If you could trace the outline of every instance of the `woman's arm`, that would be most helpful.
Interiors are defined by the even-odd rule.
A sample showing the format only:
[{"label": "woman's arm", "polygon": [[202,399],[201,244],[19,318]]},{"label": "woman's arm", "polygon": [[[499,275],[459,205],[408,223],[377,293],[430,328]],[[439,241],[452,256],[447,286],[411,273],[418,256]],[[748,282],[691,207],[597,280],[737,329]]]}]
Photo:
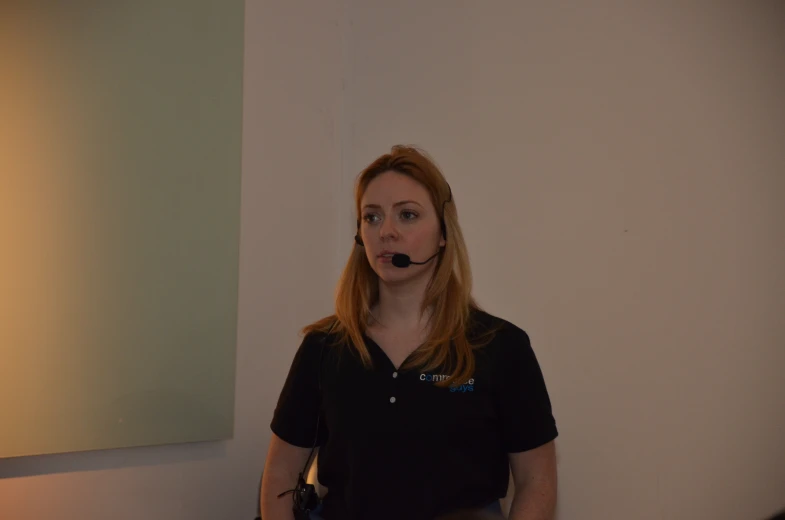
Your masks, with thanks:
[{"label": "woman's arm", "polygon": [[263,473],[261,489],[261,515],[263,520],[294,520],[293,510],[292,512],[293,498],[290,493],[278,499],[279,494],[292,489],[296,486],[299,474],[304,468],[311,448],[301,448],[288,443],[273,433],[268,450],[266,461]]},{"label": "woman's arm", "polygon": [[555,440],[538,447],[524,452],[508,454],[515,488],[509,516],[509,520],[552,520],[555,514],[557,491],[557,474],[556,463]]}]

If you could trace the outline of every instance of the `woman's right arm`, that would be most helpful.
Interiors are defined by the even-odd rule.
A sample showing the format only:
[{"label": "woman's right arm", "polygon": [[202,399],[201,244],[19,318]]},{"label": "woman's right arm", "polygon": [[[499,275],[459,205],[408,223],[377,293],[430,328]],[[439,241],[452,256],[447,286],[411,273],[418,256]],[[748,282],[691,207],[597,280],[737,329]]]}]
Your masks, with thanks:
[{"label": "woman's right arm", "polygon": [[296,486],[299,474],[303,469],[310,453],[310,448],[302,448],[288,443],[273,433],[269,446],[261,483],[261,514],[262,520],[293,520],[294,516],[292,511],[293,499],[291,492],[278,499],[278,494],[291,490]]}]

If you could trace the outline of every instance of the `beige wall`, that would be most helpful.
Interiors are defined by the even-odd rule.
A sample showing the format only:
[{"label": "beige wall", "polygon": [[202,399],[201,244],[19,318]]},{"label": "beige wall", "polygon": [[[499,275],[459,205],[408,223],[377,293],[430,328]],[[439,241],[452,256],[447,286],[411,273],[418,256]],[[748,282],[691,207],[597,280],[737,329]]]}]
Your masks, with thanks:
[{"label": "beige wall", "polygon": [[0,519],[243,519],[252,517],[273,407],[297,342],[297,328],[330,310],[333,285],[352,240],[351,189],[357,170],[396,141],[420,143],[436,156],[451,182],[471,251],[478,299],[490,309],[530,331],[550,387],[560,429],[561,519],[747,520],[760,518],[785,505],[785,252],[785,105],[783,11],[738,2],[735,7],[630,7],[626,3],[580,10],[533,2],[353,2],[275,2],[247,1],[241,276],[236,438],[227,442],[0,460]]},{"label": "beige wall", "polygon": [[785,95],[785,6],[758,2],[698,3],[576,2],[469,2],[400,0],[396,2],[353,2],[350,44],[352,128],[349,177],[392,142],[414,142],[427,148],[442,166],[452,185],[471,254],[478,298],[488,309],[512,320],[530,332],[550,387],[559,426],[560,520],[737,520],[758,519],[785,506]]}]

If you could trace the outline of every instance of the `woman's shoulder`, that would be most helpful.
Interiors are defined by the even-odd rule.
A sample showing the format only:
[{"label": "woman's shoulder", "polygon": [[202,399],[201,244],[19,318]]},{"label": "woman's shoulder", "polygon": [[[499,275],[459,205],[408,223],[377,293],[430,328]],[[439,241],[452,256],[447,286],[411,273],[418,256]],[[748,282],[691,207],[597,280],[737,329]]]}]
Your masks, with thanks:
[{"label": "woman's shoulder", "polygon": [[345,331],[335,315],[331,315],[323,318],[306,326],[300,331],[301,341],[299,349],[300,354],[309,359],[320,359],[326,356],[332,356],[334,352],[344,350],[340,348],[346,345]]},{"label": "woman's shoulder", "polygon": [[470,336],[474,338],[480,338],[485,337],[489,345],[516,344],[521,342],[528,343],[530,338],[527,333],[523,328],[509,320],[479,308],[474,308],[471,314],[471,322],[469,326]]},{"label": "woman's shoulder", "polygon": [[496,331],[491,339],[477,351],[477,359],[491,367],[492,371],[503,375],[502,379],[523,377],[531,382],[541,378],[540,365],[528,333],[521,326],[510,320],[481,310],[476,317],[476,323],[482,324],[482,328],[487,329],[492,328]]},{"label": "woman's shoulder", "polygon": [[301,331],[304,343],[320,343],[334,336],[334,332],[338,324],[338,318],[334,315],[329,315],[305,326]]},{"label": "woman's shoulder", "polygon": [[300,342],[298,349],[298,355],[309,359],[315,356],[319,356],[323,346],[330,343],[331,335],[331,327],[334,322],[334,316],[329,316],[309,324],[301,329],[299,334]]}]

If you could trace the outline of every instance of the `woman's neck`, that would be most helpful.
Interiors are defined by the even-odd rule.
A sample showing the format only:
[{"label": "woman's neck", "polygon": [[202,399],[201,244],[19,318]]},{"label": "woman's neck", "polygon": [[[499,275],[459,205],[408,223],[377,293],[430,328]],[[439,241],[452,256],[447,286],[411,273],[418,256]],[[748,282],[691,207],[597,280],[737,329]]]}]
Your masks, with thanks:
[{"label": "woman's neck", "polygon": [[423,281],[413,280],[403,285],[389,285],[380,280],[379,285],[379,299],[372,311],[372,315],[379,325],[385,328],[396,328],[411,329],[425,327],[430,317],[430,312],[421,313],[423,303],[429,279]]}]

